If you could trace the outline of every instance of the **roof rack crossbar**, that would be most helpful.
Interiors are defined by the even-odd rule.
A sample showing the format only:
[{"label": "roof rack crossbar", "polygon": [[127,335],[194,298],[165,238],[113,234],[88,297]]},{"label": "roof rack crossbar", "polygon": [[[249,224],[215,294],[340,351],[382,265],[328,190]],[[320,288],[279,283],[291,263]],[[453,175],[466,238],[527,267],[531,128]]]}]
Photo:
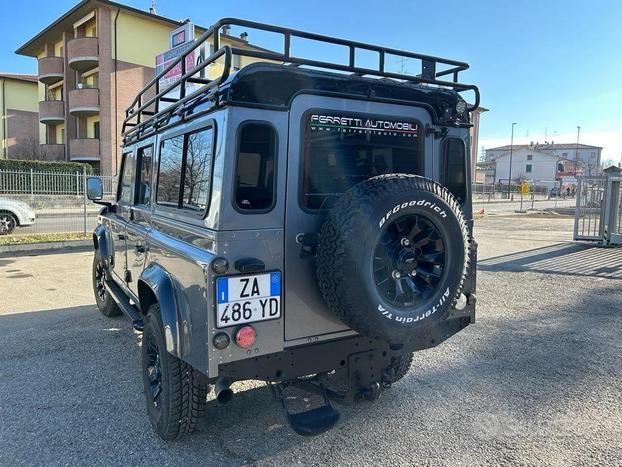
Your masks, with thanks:
[{"label": "roof rack crossbar", "polygon": [[[186,104],[190,100],[207,93],[221,85],[229,76],[232,66],[232,55],[244,56],[264,60],[286,63],[295,66],[307,66],[350,73],[359,76],[374,76],[450,88],[460,92],[469,90],[475,93],[475,102],[468,110],[475,110],[479,105],[479,92],[476,86],[459,83],[459,73],[470,68],[467,63],[444,58],[385,47],[251,21],[234,18],[223,18],[215,23],[196,40],[192,45],[156,76],[140,91],[127,109],[123,129],[124,137],[126,127],[131,127],[130,133],[136,133],[147,127],[150,121],[158,122],[162,115],[174,112],[176,108]],[[246,27],[262,31],[281,34],[283,51],[273,51],[255,47],[243,48],[226,45],[221,46],[221,32],[224,26]],[[292,42],[294,38],[347,47],[348,53],[347,64],[328,62],[292,55]],[[391,72],[386,70],[387,59],[391,57],[418,60],[422,66],[419,74],[410,74],[403,72]],[[214,53],[188,71],[186,67],[186,58],[210,39],[213,45]],[[212,80],[197,75],[208,66],[223,57],[225,62],[220,76]],[[375,67],[363,67],[357,65],[357,51],[373,52],[379,56]],[[177,66],[181,66],[181,75],[177,81],[161,89],[161,80]],[[187,96],[186,87],[187,83],[200,84],[199,88]],[[160,110],[160,103],[170,103],[166,109]],[[451,81],[438,79],[450,75]],[[173,92],[178,93],[179,97],[170,97]]]}]

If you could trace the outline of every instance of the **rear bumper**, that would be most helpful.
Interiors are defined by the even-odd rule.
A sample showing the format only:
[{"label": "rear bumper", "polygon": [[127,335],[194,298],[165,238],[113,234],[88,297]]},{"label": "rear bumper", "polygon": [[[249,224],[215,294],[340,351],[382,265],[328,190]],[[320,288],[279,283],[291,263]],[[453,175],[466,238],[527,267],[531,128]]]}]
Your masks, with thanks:
[{"label": "rear bumper", "polygon": [[[238,380],[254,379],[272,382],[281,381],[296,378],[301,376],[326,372],[346,367],[353,355],[373,351],[382,355],[392,353],[388,343],[359,336],[349,338],[312,344],[291,348],[285,351],[243,360],[223,364],[219,366],[219,377],[226,377],[233,381]],[[470,315],[449,319],[434,328],[423,331],[410,345],[399,350],[401,352],[413,352],[437,346],[470,324],[472,320]],[[466,307],[462,314],[470,307],[474,312],[474,305]]]},{"label": "rear bumper", "polygon": [[[395,353],[386,342],[357,335],[340,339],[309,344],[288,348],[284,351],[236,361],[219,365],[218,376],[228,378],[233,381],[237,380],[254,379],[275,382],[296,378],[301,376],[326,372],[347,367],[352,358],[358,354],[369,352],[384,356]],[[477,241],[471,240],[469,272],[464,284],[463,291],[467,298],[467,305],[461,310],[453,309],[446,320],[432,328],[420,329],[409,344],[396,352],[413,352],[437,346],[475,321]],[[212,383],[217,378],[211,378]]]}]

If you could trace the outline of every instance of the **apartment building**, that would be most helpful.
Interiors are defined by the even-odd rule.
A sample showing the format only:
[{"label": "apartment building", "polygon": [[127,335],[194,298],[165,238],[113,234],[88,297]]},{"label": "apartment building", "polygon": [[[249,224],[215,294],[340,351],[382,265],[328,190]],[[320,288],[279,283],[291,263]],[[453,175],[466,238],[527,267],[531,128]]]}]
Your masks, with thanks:
[{"label": "apartment building", "polygon": [[[584,168],[586,173],[592,174],[598,171],[600,167],[602,147],[594,146],[585,144],[569,143],[561,143],[548,142],[544,143],[517,144],[513,145],[513,151],[519,151],[525,149],[529,151],[537,151],[564,159],[571,160],[577,159],[577,163]],[[510,151],[510,145],[500,146],[501,147],[490,148],[485,150],[485,162],[491,162]]]},{"label": "apartment building", "polygon": [[[88,162],[105,174],[115,174],[120,160],[121,130],[125,111],[136,95],[154,76],[156,56],[169,49],[169,34],[186,23],[107,0],[83,0],[19,48],[16,53],[36,58],[38,62],[38,109],[40,152],[45,160]],[[245,36],[241,38],[225,35],[220,37],[223,44],[234,43],[239,47],[248,46]],[[206,29],[196,26],[195,35],[201,34]]]},{"label": "apartment building", "polygon": [[39,154],[38,119],[37,75],[0,73],[0,159],[30,159],[37,158]]}]

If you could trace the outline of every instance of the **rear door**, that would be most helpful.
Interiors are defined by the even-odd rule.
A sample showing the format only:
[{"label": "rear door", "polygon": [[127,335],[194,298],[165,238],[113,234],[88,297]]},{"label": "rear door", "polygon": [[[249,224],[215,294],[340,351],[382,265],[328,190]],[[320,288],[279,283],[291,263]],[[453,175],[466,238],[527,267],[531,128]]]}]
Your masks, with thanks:
[{"label": "rear door", "polygon": [[324,304],[317,285],[313,250],[317,235],[328,211],[341,194],[357,183],[373,176],[388,173],[413,173],[434,177],[433,138],[425,138],[425,127],[432,124],[428,112],[422,108],[335,98],[301,95],[294,100],[290,113],[289,128],[287,192],[285,230],[285,338],[291,344],[333,338],[352,332],[329,311]]},{"label": "rear door", "polygon": [[127,227],[130,216],[130,210],[134,197],[134,184],[135,160],[133,151],[128,151],[123,153],[117,192],[117,205],[116,203],[114,214],[110,216],[110,226],[112,234],[114,257],[113,271],[120,283],[126,284],[125,272],[127,267],[126,248]]}]

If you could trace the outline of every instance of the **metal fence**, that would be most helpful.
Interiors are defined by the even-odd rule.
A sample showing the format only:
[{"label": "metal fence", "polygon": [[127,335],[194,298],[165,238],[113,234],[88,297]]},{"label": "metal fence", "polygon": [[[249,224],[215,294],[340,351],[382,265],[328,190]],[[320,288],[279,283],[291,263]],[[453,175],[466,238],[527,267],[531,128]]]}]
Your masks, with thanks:
[{"label": "metal fence", "polygon": [[[17,170],[0,170],[0,235],[15,238],[26,235],[41,234],[87,233],[95,227],[100,207],[87,200],[85,189],[87,174],[85,170],[81,172],[48,172],[32,170],[23,171]],[[116,188],[116,176],[97,176],[102,179],[105,199],[113,198]]]}]

